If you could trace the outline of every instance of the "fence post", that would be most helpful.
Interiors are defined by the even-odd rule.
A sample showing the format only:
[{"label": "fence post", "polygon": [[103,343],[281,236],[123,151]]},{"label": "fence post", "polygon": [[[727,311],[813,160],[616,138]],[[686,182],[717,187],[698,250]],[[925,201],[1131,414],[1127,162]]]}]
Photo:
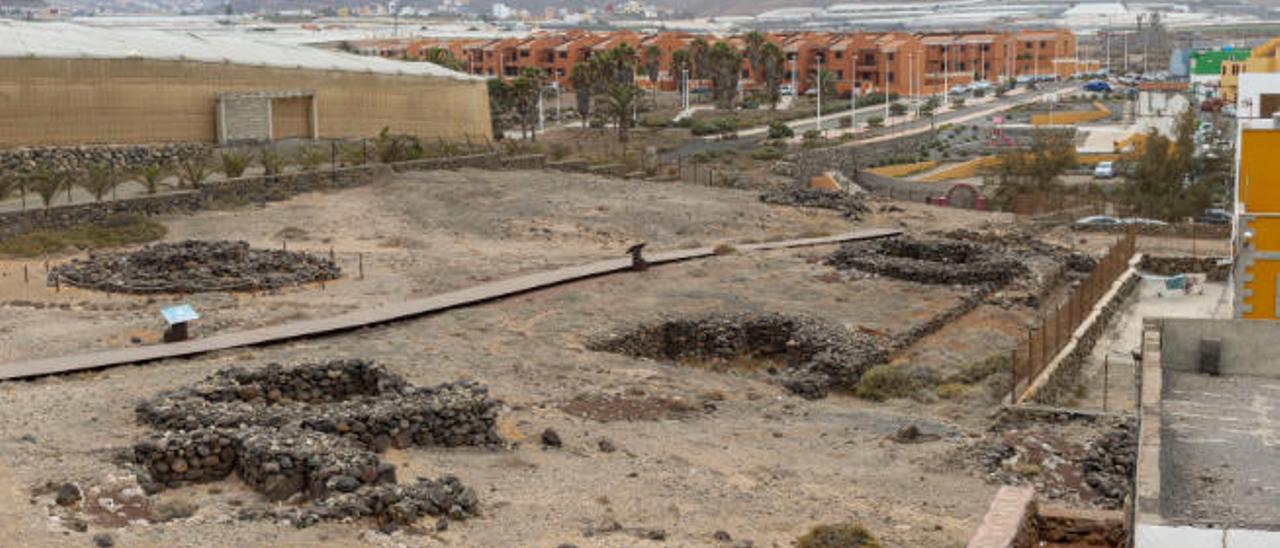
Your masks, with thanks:
[{"label": "fence post", "polygon": [[1017,386],[1018,382],[1017,365],[1017,349],[1016,347],[1011,351],[1010,360],[1010,405],[1017,405]]}]

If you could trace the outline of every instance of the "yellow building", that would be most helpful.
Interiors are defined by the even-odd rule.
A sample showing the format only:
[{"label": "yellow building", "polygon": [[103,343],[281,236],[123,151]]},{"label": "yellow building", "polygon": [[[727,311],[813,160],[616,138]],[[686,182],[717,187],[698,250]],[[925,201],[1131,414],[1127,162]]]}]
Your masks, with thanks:
[{"label": "yellow building", "polygon": [[1252,49],[1250,57],[1242,61],[1223,61],[1221,68],[1222,72],[1221,87],[1224,102],[1233,103],[1238,100],[1239,78],[1242,73],[1280,73],[1280,38],[1273,38],[1259,47]]}]

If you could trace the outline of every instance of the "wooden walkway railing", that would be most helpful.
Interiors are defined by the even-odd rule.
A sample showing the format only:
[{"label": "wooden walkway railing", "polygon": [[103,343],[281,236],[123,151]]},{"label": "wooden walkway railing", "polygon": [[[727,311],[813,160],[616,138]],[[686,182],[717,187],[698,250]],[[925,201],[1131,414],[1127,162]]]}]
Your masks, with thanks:
[{"label": "wooden walkway railing", "polygon": [[[176,343],[126,348],[0,364],[0,380],[36,377],[172,358],[185,357],[232,348],[272,343],[344,331],[473,305],[523,293],[602,275],[631,270],[630,257],[600,261],[497,281],[423,298],[404,301],[324,318],[223,334]],[[898,235],[902,231],[891,229],[865,229],[832,236],[740,245],[734,246],[741,251],[759,251],[884,238]],[[716,252],[711,246],[693,249],[653,253],[644,258],[655,265],[713,256]]]}]

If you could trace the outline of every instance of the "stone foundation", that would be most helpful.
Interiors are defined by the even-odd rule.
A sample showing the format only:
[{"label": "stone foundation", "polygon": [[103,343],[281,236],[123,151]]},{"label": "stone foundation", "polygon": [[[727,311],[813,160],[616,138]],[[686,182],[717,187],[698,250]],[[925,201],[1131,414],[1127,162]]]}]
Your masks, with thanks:
[{"label": "stone foundation", "polygon": [[481,385],[463,382],[418,388],[368,361],[347,360],[285,368],[274,364],[255,372],[236,368],[222,371],[193,386],[165,393],[137,405],[138,421],[162,430],[133,446],[133,460],[149,488],[156,489],[223,480],[232,472],[270,500],[309,501],[313,503],[280,511],[275,517],[287,518],[300,526],[342,517],[373,517],[386,528],[409,523],[427,514],[463,519],[477,512],[478,497],[455,478],[421,479],[410,485],[396,485],[396,468],[377,456],[388,447],[499,446],[502,442],[495,429],[496,405]]}]

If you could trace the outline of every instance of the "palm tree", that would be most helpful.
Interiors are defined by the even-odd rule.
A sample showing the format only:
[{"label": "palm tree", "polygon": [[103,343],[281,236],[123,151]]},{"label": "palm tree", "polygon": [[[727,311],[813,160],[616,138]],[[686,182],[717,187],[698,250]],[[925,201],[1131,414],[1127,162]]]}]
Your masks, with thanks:
[{"label": "palm tree", "polygon": [[758,31],[753,31],[744,36],[745,46],[745,52],[753,77],[758,79],[762,71],[763,50],[765,45],[770,43],[762,33]]},{"label": "palm tree", "polygon": [[582,120],[583,128],[587,127],[591,113],[592,97],[598,83],[597,64],[586,62],[579,62],[573,67],[570,77],[570,82],[574,90],[575,96],[576,108]]},{"label": "palm tree", "polygon": [[822,69],[815,73],[812,81],[813,85],[819,89],[821,94],[826,97],[835,97],[837,91],[835,74],[831,71],[826,69]]},{"label": "palm tree", "polygon": [[725,109],[731,109],[736,97],[742,62],[742,55],[722,41],[713,46],[708,56],[708,68],[712,81],[712,92],[718,108]]},{"label": "palm tree", "polygon": [[95,163],[87,166],[86,176],[77,182],[96,199],[100,203],[108,193],[112,192],[119,183],[118,173],[113,165],[106,163]]},{"label": "palm tree", "polygon": [[452,52],[447,49],[438,47],[430,47],[423,51],[420,58],[423,61],[431,63],[453,70],[461,72],[464,71],[463,63],[454,56]]},{"label": "palm tree", "polygon": [[68,172],[60,169],[55,169],[48,166],[40,166],[31,173],[31,188],[42,200],[46,211],[51,207],[53,199],[62,188],[70,183],[72,178]]},{"label": "palm tree", "polygon": [[532,67],[525,67],[519,76],[512,81],[511,85],[514,102],[514,107],[521,124],[522,138],[527,136],[528,131],[532,131],[534,141],[536,141],[536,121],[538,110],[538,105],[544,84],[545,74],[542,70]]},{"label": "palm tree", "polygon": [[658,79],[660,75],[662,53],[661,49],[656,45],[651,45],[644,49],[643,64],[652,89],[652,100],[654,109],[658,109],[657,98]]},{"label": "palm tree", "polygon": [[685,71],[691,69],[691,61],[690,52],[685,49],[680,49],[672,52],[670,65],[668,71],[671,78],[679,83],[678,90],[683,94],[687,85]]},{"label": "palm tree", "polygon": [[708,58],[711,47],[705,39],[699,37],[690,42],[688,47],[690,64],[692,69],[692,76],[695,80],[704,78],[708,62]]},{"label": "palm tree", "polygon": [[168,176],[168,168],[164,165],[159,163],[155,163],[144,166],[139,170],[138,175],[140,177],[148,195],[153,195],[157,193],[161,181]]},{"label": "palm tree", "polygon": [[628,129],[631,124],[632,113],[635,103],[643,93],[641,89],[630,83],[614,83],[607,88],[605,95],[607,109],[617,128],[619,142],[624,143],[629,141]]},{"label": "palm tree", "polygon": [[779,46],[772,42],[766,42],[761,48],[760,55],[761,72],[763,76],[765,98],[770,105],[772,110],[776,110],[777,103],[781,100],[781,86],[785,73],[785,54]]}]

